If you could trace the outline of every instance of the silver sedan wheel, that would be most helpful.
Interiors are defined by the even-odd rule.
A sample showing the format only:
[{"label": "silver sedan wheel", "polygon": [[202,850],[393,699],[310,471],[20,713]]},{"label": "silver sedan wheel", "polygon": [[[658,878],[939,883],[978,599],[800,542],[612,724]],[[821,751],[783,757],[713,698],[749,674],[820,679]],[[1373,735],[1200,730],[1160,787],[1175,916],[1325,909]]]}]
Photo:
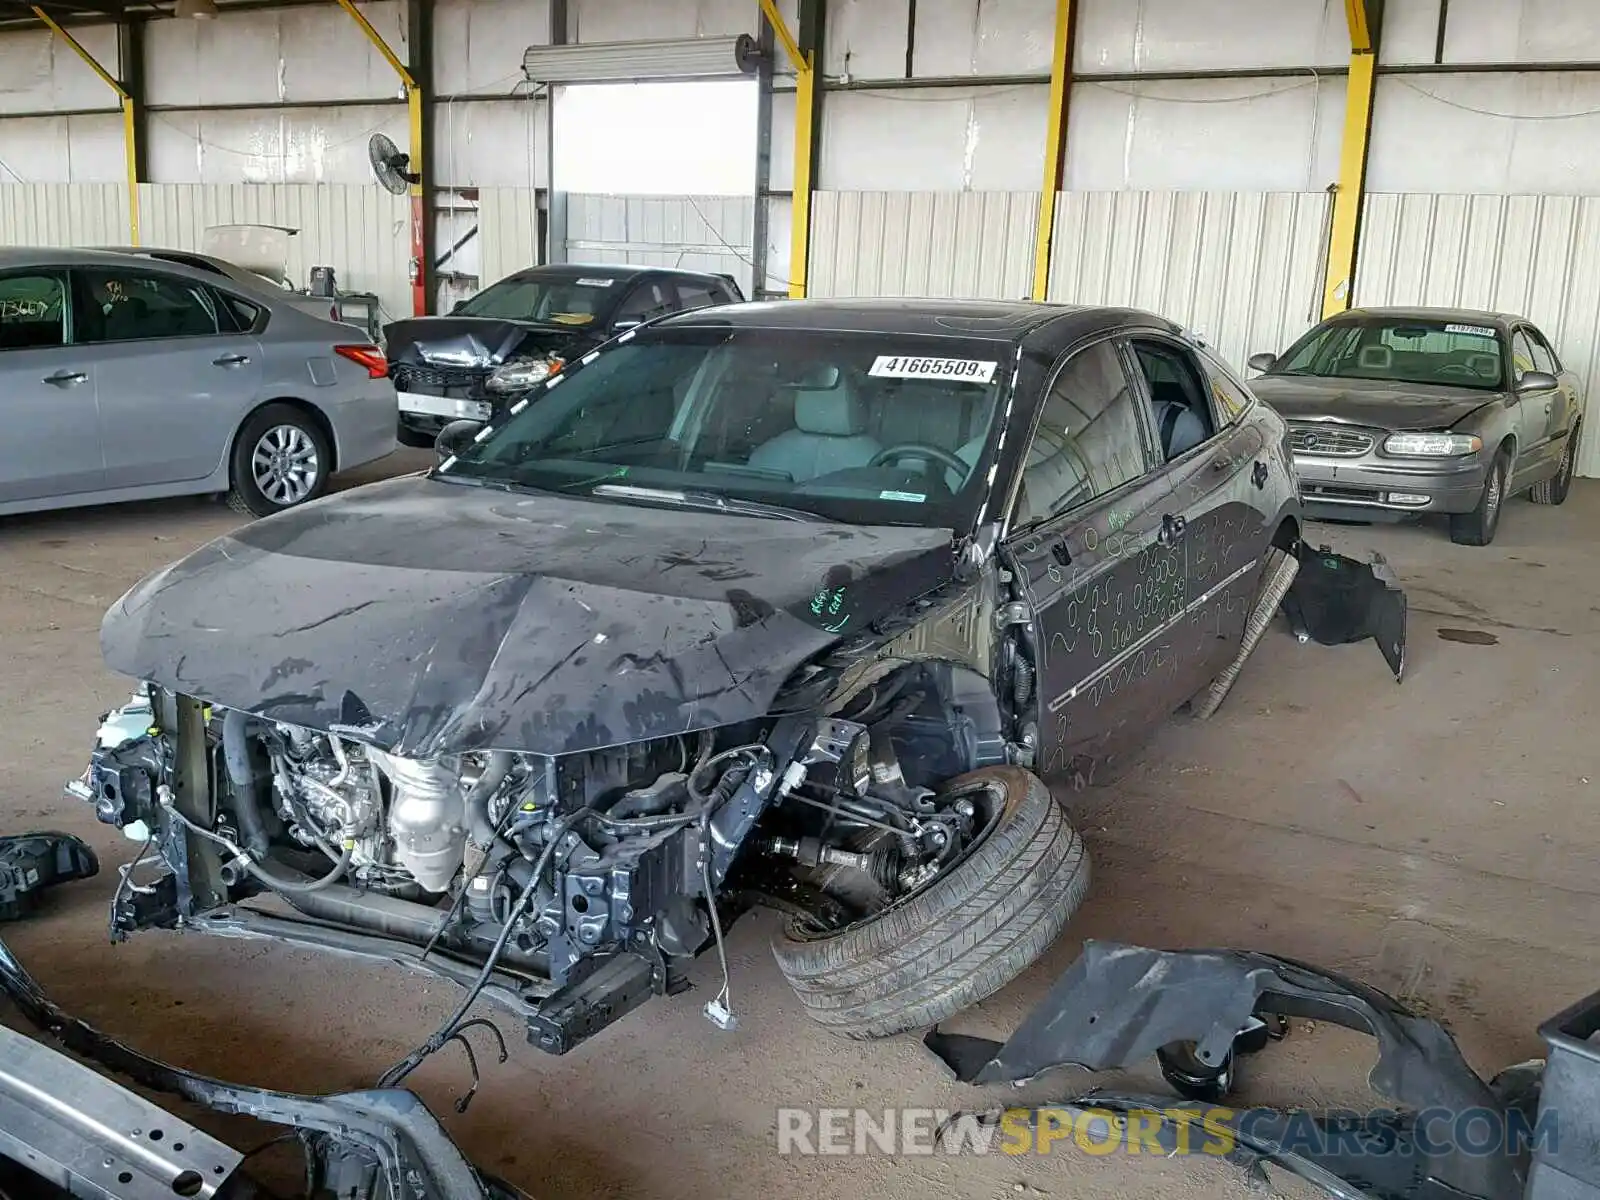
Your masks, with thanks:
[{"label": "silver sedan wheel", "polygon": [[1486,525],[1492,529],[1496,522],[1504,491],[1504,467],[1497,464],[1491,474],[1485,499],[1485,507]]},{"label": "silver sedan wheel", "polygon": [[320,463],[316,445],[302,428],[292,425],[280,425],[268,429],[258,441],[252,454],[251,466],[254,482],[262,494],[274,504],[285,507],[302,502],[311,495],[320,478]]}]

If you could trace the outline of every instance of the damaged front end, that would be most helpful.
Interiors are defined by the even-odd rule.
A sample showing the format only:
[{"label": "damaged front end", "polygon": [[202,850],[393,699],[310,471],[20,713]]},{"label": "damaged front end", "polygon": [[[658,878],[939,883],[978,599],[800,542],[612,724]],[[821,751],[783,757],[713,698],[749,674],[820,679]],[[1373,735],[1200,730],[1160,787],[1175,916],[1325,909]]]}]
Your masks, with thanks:
[{"label": "damaged front end", "polygon": [[[288,1129],[306,1154],[306,1196],[336,1196],[343,1200],[527,1200],[521,1191],[479,1172],[462,1154],[423,1103],[409,1090],[379,1089],[327,1097],[297,1095],[224,1082],[159,1062],[113,1039],[67,1013],[49,999],[7,947],[0,942],[0,989],[27,1020],[66,1050],[138,1085],[221,1113],[246,1116]],[[244,1155],[153,1102],[45,1044],[0,1025],[0,1194],[35,1197],[72,1196],[118,1200],[167,1196],[266,1200],[273,1195],[246,1172]]]},{"label": "damaged front end", "polygon": [[[969,801],[945,801],[905,779],[899,753],[916,745],[921,709],[934,707],[951,673],[931,670],[894,688],[867,688],[845,716],[788,715],[562,756],[490,750],[410,759],[355,738],[228,710],[152,685],[105,719],[87,772],[67,790],[146,848],[116,889],[111,922],[113,939],[147,927],[196,929],[216,935],[277,940],[402,965],[455,981],[523,1018],[531,1043],[562,1054],[653,996],[679,991],[692,958],[720,941],[725,924],[754,902],[790,910],[814,900],[816,922],[842,922],[922,888],[972,843],[984,818]],[[795,881],[797,872],[851,881],[860,904],[815,898]],[[293,917],[263,911],[247,902],[274,894],[299,912]],[[935,749],[914,777],[959,770]],[[706,1011],[719,1024],[733,1023],[724,993]]]}]

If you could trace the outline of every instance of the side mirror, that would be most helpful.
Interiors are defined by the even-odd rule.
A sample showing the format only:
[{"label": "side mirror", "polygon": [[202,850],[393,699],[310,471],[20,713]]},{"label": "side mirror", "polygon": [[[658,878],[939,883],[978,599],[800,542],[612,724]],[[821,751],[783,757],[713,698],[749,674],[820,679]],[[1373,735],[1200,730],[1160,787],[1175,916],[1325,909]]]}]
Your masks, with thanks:
[{"label": "side mirror", "polygon": [[439,463],[462,453],[472,445],[476,436],[484,426],[483,422],[471,420],[457,420],[445,425],[436,436],[435,449]]},{"label": "side mirror", "polygon": [[1555,376],[1547,372],[1535,370],[1524,372],[1517,382],[1516,391],[1520,393],[1550,390],[1554,390],[1559,386],[1559,382]]},{"label": "side mirror", "polygon": [[1277,356],[1271,353],[1263,352],[1252,355],[1247,361],[1247,366],[1252,370],[1259,372],[1266,372],[1271,370],[1277,362]]}]

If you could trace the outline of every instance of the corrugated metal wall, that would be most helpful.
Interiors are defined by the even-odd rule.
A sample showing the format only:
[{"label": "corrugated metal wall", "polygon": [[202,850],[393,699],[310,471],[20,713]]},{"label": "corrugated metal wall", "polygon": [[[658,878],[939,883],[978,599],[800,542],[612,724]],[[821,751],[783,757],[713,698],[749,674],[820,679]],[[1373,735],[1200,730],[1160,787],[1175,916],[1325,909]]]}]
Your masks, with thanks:
[{"label": "corrugated metal wall", "polygon": [[566,258],[573,262],[645,264],[732,275],[747,296],[751,294],[754,220],[754,201],[752,197],[607,195],[571,193],[566,196]]},{"label": "corrugated metal wall", "polygon": [[1319,317],[1329,198],[1325,193],[1104,192],[1060,194],[1048,298],[1057,302],[1127,305],[1159,313],[1201,334],[1228,362],[1240,368],[1250,353],[1282,350]]},{"label": "corrugated metal wall", "polygon": [[389,320],[411,315],[409,199],[370,185],[141,184],[141,237],[145,245],[199,250],[206,227],[242,223],[280,225],[301,230],[290,242],[290,279],[304,287],[313,265],[333,265],[341,290],[377,293]]},{"label": "corrugated metal wall", "polygon": [[966,298],[1020,299],[1030,294],[1038,209],[1036,192],[823,192],[814,195],[811,255],[808,294],[817,297],[910,296]]},{"label": "corrugated metal wall", "polygon": [[[1564,362],[1579,373],[1592,415],[1600,404],[1600,214],[1600,197],[1374,194],[1365,201],[1355,300],[1360,305],[1409,304],[1468,307],[1526,315],[1546,333]],[[1584,435],[1577,467],[1580,474],[1600,477],[1600,436],[1592,419]]]},{"label": "corrugated metal wall", "polygon": [[540,262],[538,194],[533,188],[480,188],[478,195],[479,286],[484,287],[512,273]]},{"label": "corrugated metal wall", "polygon": [[0,245],[28,246],[123,245],[130,240],[127,188],[119,184],[57,184],[0,184]]}]

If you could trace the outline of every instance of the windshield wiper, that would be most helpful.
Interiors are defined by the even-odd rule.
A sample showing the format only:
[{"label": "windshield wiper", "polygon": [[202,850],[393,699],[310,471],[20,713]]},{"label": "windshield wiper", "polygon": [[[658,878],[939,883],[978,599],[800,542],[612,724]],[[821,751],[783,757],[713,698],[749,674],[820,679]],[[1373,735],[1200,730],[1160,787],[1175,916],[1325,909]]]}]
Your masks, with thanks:
[{"label": "windshield wiper", "polygon": [[618,499],[667,504],[687,508],[802,522],[819,520],[816,514],[793,508],[726,496],[718,493],[689,490],[663,489],[621,484],[603,484],[592,489],[591,495]]}]

